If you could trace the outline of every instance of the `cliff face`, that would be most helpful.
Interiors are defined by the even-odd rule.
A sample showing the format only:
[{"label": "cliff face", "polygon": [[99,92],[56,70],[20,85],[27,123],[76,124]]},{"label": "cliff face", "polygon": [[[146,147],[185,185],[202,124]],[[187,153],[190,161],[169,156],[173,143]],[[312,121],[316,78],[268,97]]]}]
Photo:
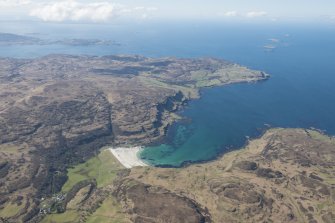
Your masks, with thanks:
[{"label": "cliff face", "polygon": [[[183,93],[179,91],[164,98],[160,101],[155,103],[149,102],[147,101],[142,104],[132,107],[128,107],[122,108],[116,109],[117,114],[113,113],[118,118],[112,119],[117,121],[113,124],[115,136],[115,143],[120,144],[126,143],[133,144],[148,144],[157,141],[163,137],[168,127],[171,123],[175,121],[175,118],[171,117],[171,113],[177,111],[179,107],[183,105],[187,100]],[[118,111],[123,110],[123,113]],[[120,118],[121,114],[124,117]],[[122,104],[117,106],[123,106]]]},{"label": "cliff face", "polygon": [[59,191],[66,178],[66,171],[67,167],[92,157],[99,148],[106,144],[145,144],[153,142],[161,138],[164,134],[167,128],[174,120],[170,113],[176,111],[186,100],[198,97],[198,88],[203,87],[245,81],[254,81],[268,78],[262,72],[250,70],[246,68],[220,60],[210,59],[202,59],[194,60],[169,58],[153,59],[136,56],[112,56],[100,57],[57,55],[53,55],[30,60],[4,58],[0,60],[0,161],[1,167],[0,192],[3,199],[0,203],[3,207],[12,202],[19,196],[23,196],[19,201],[22,212],[9,216],[16,220],[25,215],[34,215],[28,212],[34,210],[34,204],[39,201],[33,197],[40,197]]}]

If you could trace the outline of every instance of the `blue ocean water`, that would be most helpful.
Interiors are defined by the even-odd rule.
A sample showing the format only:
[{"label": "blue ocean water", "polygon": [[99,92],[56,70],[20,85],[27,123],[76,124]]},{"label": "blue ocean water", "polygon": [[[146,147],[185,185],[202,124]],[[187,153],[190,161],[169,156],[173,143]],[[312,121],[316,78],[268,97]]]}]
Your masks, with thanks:
[{"label": "blue ocean water", "polygon": [[[238,148],[246,142],[246,137],[256,137],[269,125],[273,127],[301,127],[308,128],[313,127],[324,130],[329,134],[335,135],[335,26],[328,25],[278,24],[226,24],[216,23],[154,24],[118,25],[38,24],[1,24],[0,32],[7,32],[23,34],[35,33],[38,37],[51,39],[74,38],[97,38],[117,41],[121,46],[67,46],[61,45],[39,46],[0,46],[0,56],[21,57],[35,57],[53,53],[86,54],[96,55],[119,54],[139,54],[152,57],[168,56],[183,57],[219,57],[245,65],[251,68],[265,71],[272,76],[269,80],[257,83],[238,84],[201,90],[201,99],[192,101],[179,113],[192,122],[179,122],[171,127],[164,143],[159,145],[148,147],[141,153],[141,157],[153,165],[160,165],[179,166],[188,162],[197,162],[214,158],[219,154],[229,150]],[[273,45],[275,50],[269,51],[265,50],[264,45]]]}]

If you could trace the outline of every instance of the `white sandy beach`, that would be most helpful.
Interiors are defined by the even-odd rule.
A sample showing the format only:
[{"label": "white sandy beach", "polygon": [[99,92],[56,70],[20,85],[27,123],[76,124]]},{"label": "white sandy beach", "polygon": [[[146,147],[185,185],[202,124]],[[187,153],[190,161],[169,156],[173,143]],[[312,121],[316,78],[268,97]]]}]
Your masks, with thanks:
[{"label": "white sandy beach", "polygon": [[109,148],[109,149],[112,153],[119,161],[124,167],[129,168],[135,167],[138,166],[149,166],[141,160],[137,155],[142,149],[142,148],[138,146],[139,147],[132,147],[126,148],[128,147]]}]

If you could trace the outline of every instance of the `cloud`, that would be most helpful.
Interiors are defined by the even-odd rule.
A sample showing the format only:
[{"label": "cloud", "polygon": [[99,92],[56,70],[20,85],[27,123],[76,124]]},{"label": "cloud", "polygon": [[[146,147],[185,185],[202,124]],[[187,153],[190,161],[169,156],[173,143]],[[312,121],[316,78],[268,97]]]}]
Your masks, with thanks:
[{"label": "cloud", "polygon": [[62,1],[44,4],[42,4],[37,7],[30,12],[30,16],[36,17],[44,21],[60,22],[67,21],[86,21],[101,22],[106,21],[118,15],[118,13],[122,7],[119,5],[107,2],[87,3],[82,3],[75,1],[69,0],[71,1]]},{"label": "cloud", "polygon": [[250,11],[244,12],[244,13],[233,10],[234,11],[229,11],[218,13],[219,16],[230,17],[238,18],[241,19],[245,18],[249,19],[254,18],[267,16],[268,14],[267,12],[263,11]]},{"label": "cloud", "polygon": [[158,9],[154,7],[140,7],[129,8],[125,6],[120,4],[116,4],[108,2],[83,3],[76,0],[64,0],[62,1],[40,4],[32,10],[29,15],[40,19],[44,21],[51,22],[56,22],[73,21],[77,22],[81,21],[90,22],[105,22],[117,17],[121,15],[125,15],[142,18],[146,18],[149,17],[150,13]]},{"label": "cloud", "polygon": [[268,13],[264,11],[249,11],[251,12],[247,12],[245,16],[248,18],[253,18],[266,16]]},{"label": "cloud", "polygon": [[137,7],[129,9],[123,10],[124,13],[144,20],[150,18],[152,13],[153,12],[158,10],[158,8],[154,7],[145,7],[139,6],[141,7]]},{"label": "cloud", "polygon": [[0,7],[15,7],[27,5],[31,3],[31,1],[29,0],[0,0]]},{"label": "cloud", "polygon": [[237,11],[227,11],[229,12],[225,12],[223,15],[227,17],[234,17],[238,16],[238,15]]}]

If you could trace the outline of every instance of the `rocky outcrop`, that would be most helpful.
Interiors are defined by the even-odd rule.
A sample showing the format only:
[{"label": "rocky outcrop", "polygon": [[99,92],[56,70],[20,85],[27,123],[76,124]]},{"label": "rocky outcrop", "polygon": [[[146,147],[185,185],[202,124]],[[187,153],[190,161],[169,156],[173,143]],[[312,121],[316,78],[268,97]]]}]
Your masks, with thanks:
[{"label": "rocky outcrop", "polygon": [[207,210],[203,209],[194,201],[184,196],[173,193],[161,187],[157,187],[130,180],[124,180],[116,185],[117,188],[114,194],[123,205],[128,208],[127,212],[133,216],[133,221],[137,223],[164,223],[173,222],[196,223],[202,223],[211,222],[210,216]]}]

